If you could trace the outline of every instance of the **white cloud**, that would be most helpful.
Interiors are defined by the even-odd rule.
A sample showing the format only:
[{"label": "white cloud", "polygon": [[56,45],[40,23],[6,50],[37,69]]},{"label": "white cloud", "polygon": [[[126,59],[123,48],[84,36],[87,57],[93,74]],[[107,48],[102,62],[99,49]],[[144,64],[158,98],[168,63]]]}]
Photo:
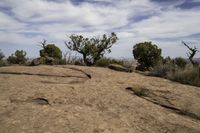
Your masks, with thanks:
[{"label": "white cloud", "polygon": [[[151,0],[96,0],[96,5],[93,0],[76,5],[73,4],[68,0],[60,2],[45,0],[0,0],[0,17],[1,18],[0,25],[0,47],[2,43],[15,45],[30,45],[30,51],[32,47],[42,39],[47,39],[56,43],[64,49],[64,45],[63,41],[72,34],[82,34],[90,37],[99,36],[105,33],[107,34],[113,31],[115,31],[120,39],[117,45],[113,49],[111,56],[120,57],[132,57],[131,49],[134,44],[143,41],[154,41],[160,46],[165,49],[165,53],[172,45],[176,49],[180,48],[177,43],[182,40],[177,39],[176,41],[159,41],[154,38],[183,38],[190,39],[195,42],[199,40],[188,36],[199,33],[198,26],[200,22],[200,12],[198,8],[187,10],[183,10],[174,8],[174,5],[168,5],[167,9],[164,9],[164,5],[160,5],[149,1]],[[100,2],[108,2],[111,3],[107,5],[97,3]],[[176,52],[170,55],[178,55]],[[179,53],[183,56],[183,51]],[[192,1],[199,2],[198,0],[194,0]]]},{"label": "white cloud", "polygon": [[199,31],[197,27],[200,22],[200,13],[194,10],[195,11],[189,11],[175,10],[171,10],[173,11],[164,12],[160,15],[159,16],[155,16],[139,23],[133,24],[132,26],[133,32],[139,33],[137,34],[140,36],[145,36],[149,38],[174,38],[186,36],[190,36],[188,35],[199,33]]}]

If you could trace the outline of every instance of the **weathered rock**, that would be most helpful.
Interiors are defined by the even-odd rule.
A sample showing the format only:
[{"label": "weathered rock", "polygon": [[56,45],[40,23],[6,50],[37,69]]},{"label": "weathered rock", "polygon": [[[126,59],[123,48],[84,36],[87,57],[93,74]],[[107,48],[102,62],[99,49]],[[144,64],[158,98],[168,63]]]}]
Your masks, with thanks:
[{"label": "weathered rock", "polygon": [[36,66],[41,64],[54,65],[55,63],[55,59],[51,57],[45,56],[47,57],[41,57],[31,60],[33,61],[29,64],[32,66]]},{"label": "weathered rock", "polygon": [[111,64],[107,67],[113,70],[125,72],[132,72],[132,70],[130,69],[117,64]]},{"label": "weathered rock", "polygon": [[45,59],[45,63],[49,65],[54,65],[55,63],[55,59],[51,57],[46,56]]},{"label": "weathered rock", "polygon": [[38,57],[40,58],[33,59],[30,65],[32,66],[36,66],[41,64],[45,64],[45,59],[46,61],[45,57]]},{"label": "weathered rock", "polygon": [[[42,132],[71,133],[75,132],[82,133],[92,133],[96,132],[113,133],[200,133],[200,120],[194,118],[194,114],[200,114],[200,87],[195,87],[174,82],[161,78],[145,76],[137,73],[130,73],[118,72],[107,69],[96,67],[88,67],[68,65],[64,66],[52,66],[42,65],[33,67],[18,66],[0,67],[0,133]],[[183,110],[185,115],[180,114],[179,110]],[[130,86],[127,90],[122,89]],[[92,78],[89,78],[91,74]]]}]

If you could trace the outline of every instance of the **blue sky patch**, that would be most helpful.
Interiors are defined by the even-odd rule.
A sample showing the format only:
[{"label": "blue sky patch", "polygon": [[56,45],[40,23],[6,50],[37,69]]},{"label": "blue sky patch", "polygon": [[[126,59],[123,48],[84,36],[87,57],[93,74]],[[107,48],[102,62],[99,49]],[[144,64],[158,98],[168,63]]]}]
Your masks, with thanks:
[{"label": "blue sky patch", "polygon": [[[186,57],[187,49],[182,48],[183,51],[177,52],[180,48],[181,41],[183,40],[196,45],[200,43],[200,32],[198,27],[200,23],[200,1],[196,0],[0,0],[0,48],[7,56],[12,53],[14,49],[25,49],[30,57],[38,57],[38,51],[33,52],[33,50],[38,50],[37,44],[44,39],[47,39],[49,43],[56,43],[63,51],[67,51],[64,41],[69,41],[69,36],[72,34],[81,34],[86,37],[93,37],[95,36],[100,37],[104,34],[109,34],[114,31],[118,36],[120,40],[118,41],[116,46],[114,46],[112,52],[108,56],[116,58],[133,58],[132,51],[133,45],[139,42],[148,41],[153,41],[160,47],[163,49],[163,55],[175,57],[179,56]],[[197,47],[200,49],[199,44]]]}]

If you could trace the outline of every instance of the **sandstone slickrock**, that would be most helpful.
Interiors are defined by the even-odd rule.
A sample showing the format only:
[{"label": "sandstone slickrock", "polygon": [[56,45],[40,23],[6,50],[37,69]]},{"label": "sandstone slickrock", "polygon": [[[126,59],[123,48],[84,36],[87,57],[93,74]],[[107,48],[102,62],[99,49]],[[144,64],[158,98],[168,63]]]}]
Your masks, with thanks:
[{"label": "sandstone slickrock", "polygon": [[[124,73],[115,71],[105,68],[88,67],[78,66],[47,66],[42,65],[31,67],[20,66],[0,67],[0,133],[42,132],[71,133],[92,133],[96,132],[113,133],[200,133],[200,120],[186,114],[182,114],[173,110],[173,108],[199,116],[200,112],[200,88],[172,82],[168,80],[155,77],[144,76],[137,73]],[[90,75],[90,79],[87,75]]]}]

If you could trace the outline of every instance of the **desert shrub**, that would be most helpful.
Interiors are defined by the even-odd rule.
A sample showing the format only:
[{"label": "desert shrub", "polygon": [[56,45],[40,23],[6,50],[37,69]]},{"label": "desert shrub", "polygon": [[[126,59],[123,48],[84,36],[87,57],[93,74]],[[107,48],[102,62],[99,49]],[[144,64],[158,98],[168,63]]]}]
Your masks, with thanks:
[{"label": "desert shrub", "polygon": [[150,42],[142,42],[144,43],[140,43],[136,44],[133,48],[133,52],[132,50],[134,58],[138,61],[139,65],[137,67],[138,70],[147,70],[151,67],[153,67],[160,63],[162,59],[161,54],[161,49],[160,49],[155,45]]},{"label": "desert shrub", "polygon": [[178,57],[174,59],[174,65],[175,63],[178,67],[182,68],[186,68],[185,67],[187,63],[185,59],[181,57]]},{"label": "desert shrub", "polygon": [[5,56],[1,50],[0,48],[0,62]]},{"label": "desert shrub", "polygon": [[66,64],[73,65],[77,65],[84,66],[85,64],[82,58],[76,55],[77,54],[73,55],[71,52],[67,52],[64,57],[66,61]]},{"label": "desert shrub", "polygon": [[79,35],[71,35],[70,37],[71,41],[69,42],[65,42],[66,45],[69,50],[75,51],[79,53],[83,56],[84,63],[89,66],[92,65],[96,64],[97,61],[101,59],[104,55],[106,53],[110,53],[111,51],[111,47],[115,44],[118,39],[115,33],[111,33],[111,36],[107,36],[104,34],[102,38],[84,38],[83,36]]},{"label": "desert shrub", "polygon": [[152,76],[156,76],[161,77],[168,78],[168,75],[173,73],[175,70],[175,68],[173,64],[160,64],[156,66],[150,71],[149,75],[150,74]]},{"label": "desert shrub", "polygon": [[123,66],[124,64],[123,60],[120,60],[108,58],[101,58],[101,59],[97,61],[95,65],[98,66],[102,67],[106,67],[110,65],[111,64],[117,64]]},{"label": "desert shrub", "polygon": [[5,57],[2,51],[0,49],[0,67],[3,66],[7,65],[6,64],[5,60],[2,59]]},{"label": "desert shrub", "polygon": [[64,58],[62,59],[54,59],[52,63],[52,65],[66,65],[67,63],[66,59]]},{"label": "desert shrub", "polygon": [[162,64],[173,64],[173,58],[172,60],[169,56],[167,57],[162,59]]},{"label": "desert shrub", "polygon": [[9,56],[7,60],[9,62],[7,63],[14,64],[25,64],[27,60],[26,56],[26,52],[22,50],[15,50],[17,51],[13,54],[10,55],[12,56]]},{"label": "desert shrub", "polygon": [[62,59],[62,53],[60,49],[56,46],[54,45],[56,44],[46,44],[46,41],[43,46],[43,48],[44,49],[40,50],[40,56],[43,57],[47,57],[45,56],[51,57],[55,59]]},{"label": "desert shrub", "polygon": [[198,86],[200,87],[200,68],[198,67],[188,66],[186,67],[184,68],[186,69],[180,69],[176,71],[175,72],[174,74],[169,77],[168,78],[174,81],[176,81],[182,83],[191,85]]},{"label": "desert shrub", "polygon": [[67,63],[65,57],[64,59],[60,59],[58,63],[60,65],[66,65]]},{"label": "desert shrub", "polygon": [[42,46],[42,49],[38,52],[40,52],[40,58],[44,58],[44,64],[51,65],[66,65],[67,63],[66,58],[62,58],[62,51],[54,44],[50,44],[46,42],[48,41],[44,40],[45,41],[41,42]]},{"label": "desert shrub", "polygon": [[152,71],[149,72],[149,75],[152,76],[156,76],[165,78],[182,83],[191,85],[196,86],[200,86],[200,69],[199,67],[189,66],[191,65],[186,65],[184,68],[176,65],[175,63],[169,63],[167,64],[161,64],[154,67]]},{"label": "desert shrub", "polygon": [[4,66],[8,66],[9,65],[7,61],[8,60],[1,60],[0,63],[0,67]]}]

